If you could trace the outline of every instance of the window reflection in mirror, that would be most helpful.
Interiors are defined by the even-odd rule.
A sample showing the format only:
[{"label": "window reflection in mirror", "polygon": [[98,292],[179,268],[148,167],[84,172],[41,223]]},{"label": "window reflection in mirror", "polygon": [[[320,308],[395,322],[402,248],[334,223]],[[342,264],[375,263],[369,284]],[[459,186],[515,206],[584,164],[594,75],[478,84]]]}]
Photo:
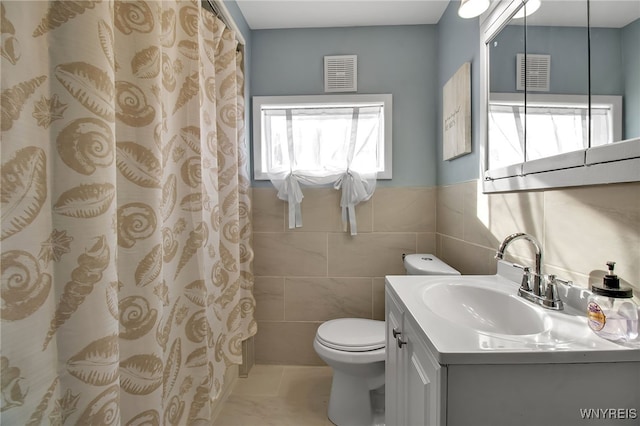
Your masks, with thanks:
[{"label": "window reflection in mirror", "polygon": [[[488,52],[490,60],[489,87],[490,97],[488,116],[489,148],[488,163],[489,169],[496,169],[523,162],[525,157],[525,148],[524,143],[525,133],[525,113],[524,109],[525,97],[524,91],[516,91],[517,67],[515,54],[525,52],[525,25],[512,20],[490,41]],[[508,92],[509,96],[500,96]]]},{"label": "window reflection in mirror", "polygon": [[[587,10],[586,1],[549,1],[542,1],[540,8],[528,14],[528,5],[524,5],[525,17],[517,18],[518,14],[505,26],[491,43],[490,101],[489,112],[490,168],[502,167],[573,151],[582,150],[589,147],[589,95]],[[607,129],[607,125],[597,127]]]},{"label": "window reflection in mirror", "polygon": [[526,155],[525,162],[584,149],[589,147],[589,76],[587,1],[543,1],[540,8],[525,18],[527,66],[526,73]]}]

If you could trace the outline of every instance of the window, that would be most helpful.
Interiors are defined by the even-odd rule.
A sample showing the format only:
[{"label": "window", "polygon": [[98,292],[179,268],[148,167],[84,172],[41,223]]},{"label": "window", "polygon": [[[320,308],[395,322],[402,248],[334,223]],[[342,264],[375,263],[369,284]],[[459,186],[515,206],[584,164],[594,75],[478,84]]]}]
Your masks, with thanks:
[{"label": "window", "polygon": [[391,156],[391,95],[317,95],[319,96],[253,97],[254,174],[255,180],[268,180],[269,175],[292,171],[317,177],[341,174],[348,168],[364,173],[377,173],[377,179],[388,179],[392,177]]},{"label": "window", "polygon": [[[556,95],[551,94],[539,95],[527,94],[527,106],[525,110],[522,94],[500,93],[491,93],[489,105],[489,165],[489,169],[498,169],[512,165],[585,149],[594,146],[606,145],[621,139],[621,100],[619,96],[592,96],[591,111],[591,144],[589,144],[589,105],[584,96]],[[525,144],[525,137],[527,141],[534,140],[539,142],[535,144]]]},{"label": "window", "polygon": [[333,95],[270,97],[253,97],[253,129],[254,175],[256,180],[270,180],[278,190],[278,197],[289,202],[289,228],[302,226],[300,207],[302,199],[302,185],[311,186],[330,185],[342,190],[341,204],[345,226],[349,225],[352,235],[356,235],[355,205],[370,198],[374,191],[377,179],[392,179],[392,147],[391,142],[392,96],[388,94],[378,95]]}]

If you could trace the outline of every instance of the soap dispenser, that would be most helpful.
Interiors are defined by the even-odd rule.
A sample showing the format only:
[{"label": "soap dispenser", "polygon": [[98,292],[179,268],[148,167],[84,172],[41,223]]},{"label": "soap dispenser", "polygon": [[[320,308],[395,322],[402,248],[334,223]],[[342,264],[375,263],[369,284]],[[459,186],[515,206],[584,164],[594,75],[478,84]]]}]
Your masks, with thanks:
[{"label": "soap dispenser", "polygon": [[614,261],[607,261],[608,273],[604,277],[602,284],[591,284],[592,295],[588,298],[587,314],[589,327],[598,335],[609,340],[619,342],[627,342],[638,338],[638,307],[633,300],[633,291],[631,287],[621,284],[618,276],[614,274]]}]

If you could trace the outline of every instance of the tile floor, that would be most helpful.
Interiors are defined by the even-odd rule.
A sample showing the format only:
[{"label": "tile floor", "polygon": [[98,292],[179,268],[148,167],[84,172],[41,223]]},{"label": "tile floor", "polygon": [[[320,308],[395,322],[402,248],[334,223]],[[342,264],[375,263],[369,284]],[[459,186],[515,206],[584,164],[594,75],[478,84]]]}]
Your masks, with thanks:
[{"label": "tile floor", "polygon": [[216,426],[333,426],[327,416],[327,410],[332,377],[331,368],[326,366],[293,366],[271,365],[255,365],[250,372],[249,377],[237,379],[231,394],[225,403],[214,424]]}]

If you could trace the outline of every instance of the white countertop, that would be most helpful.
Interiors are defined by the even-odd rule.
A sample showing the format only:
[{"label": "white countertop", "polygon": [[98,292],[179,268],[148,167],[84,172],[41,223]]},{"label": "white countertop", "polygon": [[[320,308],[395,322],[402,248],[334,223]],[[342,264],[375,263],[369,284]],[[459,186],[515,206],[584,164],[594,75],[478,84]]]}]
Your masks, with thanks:
[{"label": "white countertop", "polygon": [[[500,275],[447,277],[443,276],[411,276],[407,275],[386,277],[386,289],[402,304],[406,314],[413,318],[413,322],[440,364],[506,364],[620,362],[640,362],[640,339],[624,345],[605,340],[597,335],[588,327],[586,315],[581,311],[567,304],[564,311],[554,311],[530,304],[544,313],[546,326],[544,331],[536,334],[518,335],[508,335],[476,330],[453,322],[438,315],[428,308],[423,301],[423,295],[429,286],[440,284],[448,280],[467,280],[474,285],[486,286],[522,300],[517,294],[519,282],[513,282],[519,275],[509,263],[500,261],[498,270]],[[566,296],[570,293],[578,293],[583,298],[586,290],[575,287],[559,291],[562,297]],[[576,300],[565,300],[565,304],[569,302],[575,304]]]}]

